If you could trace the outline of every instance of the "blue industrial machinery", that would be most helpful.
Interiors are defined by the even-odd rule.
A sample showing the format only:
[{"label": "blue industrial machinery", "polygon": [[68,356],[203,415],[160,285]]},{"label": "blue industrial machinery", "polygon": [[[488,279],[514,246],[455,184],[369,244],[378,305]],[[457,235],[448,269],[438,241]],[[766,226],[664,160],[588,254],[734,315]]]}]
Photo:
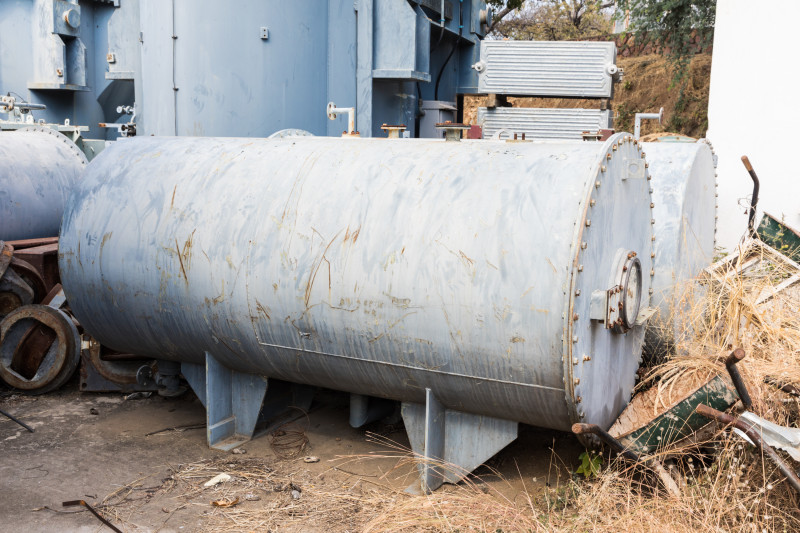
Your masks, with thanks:
[{"label": "blue industrial machinery", "polygon": [[405,124],[413,137],[420,118],[420,99],[454,102],[457,94],[477,91],[477,73],[469,67],[477,60],[486,14],[483,0],[305,0],[299,3],[282,0],[238,0],[224,3],[208,0],[9,0],[0,3],[0,50],[14,50],[0,61],[0,92],[20,95],[20,100],[46,104],[47,110],[34,112],[36,118],[52,123],[70,119],[72,123],[90,125],[88,137],[116,138],[116,134],[98,127],[126,119],[116,108],[136,104],[138,133],[147,135],[238,136],[265,137],[280,129],[299,128],[317,135],[338,135],[347,128],[343,118],[328,123],[323,112],[328,101],[357,109],[356,126],[362,136],[379,136],[382,123]]},{"label": "blue industrial machinery", "polygon": [[[20,238],[7,224],[27,227],[33,196],[6,185],[20,166],[56,200],[72,188],[60,231],[59,266],[69,306],[86,331],[108,348],[160,360],[155,374],[149,366],[140,378],[177,390],[178,367],[206,407],[208,444],[226,450],[251,438],[258,420],[277,403],[273,394],[294,382],[291,394],[305,403],[316,386],[351,392],[351,422],[356,428],[383,415],[386,400],[400,401],[412,448],[422,456],[447,461],[464,470],[443,472],[431,464],[421,464],[421,488],[428,490],[462,477],[516,438],[518,422],[565,430],[578,421],[609,427],[630,399],[654,291],[695,269],[707,256],[712,226],[703,210],[710,198],[707,146],[654,147],[652,183],[641,142],[620,133],[603,142],[571,140],[608,123],[607,110],[576,110],[544,127],[529,128],[542,114],[506,113],[496,105],[506,95],[523,92],[609,98],[619,77],[613,43],[491,43],[480,49],[487,15],[483,0],[236,0],[8,0],[0,3],[0,50],[15,50],[0,61],[0,107],[16,113],[0,132],[0,189],[25,208],[2,216],[0,238]],[[495,95],[480,120],[546,137],[564,129],[563,140],[547,142],[502,140],[453,142],[398,138],[440,136],[435,124],[457,118],[457,95],[482,90]],[[75,137],[140,136],[114,142],[82,172],[86,160],[63,134],[70,133],[91,160],[106,144]],[[63,201],[52,201],[39,235],[56,232]],[[54,181],[55,172],[76,174]]]}]

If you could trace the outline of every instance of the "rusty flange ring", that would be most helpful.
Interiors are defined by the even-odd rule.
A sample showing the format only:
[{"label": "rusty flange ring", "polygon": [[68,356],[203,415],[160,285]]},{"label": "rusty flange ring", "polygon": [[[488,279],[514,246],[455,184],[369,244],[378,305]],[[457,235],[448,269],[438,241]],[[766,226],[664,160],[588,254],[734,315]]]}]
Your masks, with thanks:
[{"label": "rusty flange ring", "polygon": [[34,266],[27,262],[16,257],[12,257],[10,264],[10,268],[16,272],[33,290],[34,294],[34,303],[39,303],[47,294],[46,285],[40,272]]},{"label": "rusty flange ring", "polygon": [[0,240],[0,278],[2,278],[10,263],[13,256],[14,249],[11,245],[4,242],[5,241]]},{"label": "rusty flange ring", "polygon": [[12,268],[9,268],[0,279],[0,320],[10,313],[21,306],[34,303],[35,299],[35,292],[23,278]]},{"label": "rusty flange ring", "polygon": [[13,387],[34,394],[39,394],[55,390],[66,382],[73,374],[79,363],[81,347],[80,337],[75,325],[68,315],[60,310],[42,305],[26,305],[15,310],[0,322],[0,377]]}]

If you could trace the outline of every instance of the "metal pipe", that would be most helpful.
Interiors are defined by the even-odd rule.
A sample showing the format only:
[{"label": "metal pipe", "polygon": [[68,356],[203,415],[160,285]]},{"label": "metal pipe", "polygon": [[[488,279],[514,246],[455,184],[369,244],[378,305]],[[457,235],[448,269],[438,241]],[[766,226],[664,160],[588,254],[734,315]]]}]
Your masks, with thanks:
[{"label": "metal pipe", "polygon": [[753,191],[751,199],[751,203],[748,221],[748,235],[752,237],[755,233],[755,229],[754,226],[760,186],[760,182],[747,156],[743,155],[741,159],[753,182]]},{"label": "metal pipe", "polygon": [[4,96],[0,98],[0,107],[5,108],[7,112],[17,108],[23,110],[45,110],[47,105],[41,104],[37,104],[26,102],[17,102],[15,98],[10,96]]},{"label": "metal pipe", "polygon": [[771,459],[785,476],[797,493],[800,494],[800,479],[794,471],[783,460],[777,452],[764,441],[759,433],[748,423],[740,418],[718,411],[708,406],[702,404],[697,407],[696,412],[707,418],[711,419],[719,423],[732,426],[740,430],[760,449]]},{"label": "metal pipe", "polygon": [[748,391],[745,385],[742,377],[736,365],[739,362],[745,357],[745,351],[740,347],[738,347],[728,356],[725,362],[725,365],[743,405],[746,410],[750,409],[752,405],[752,401]]},{"label": "metal pipe", "polygon": [[346,134],[351,135],[355,133],[355,107],[342,108],[336,107],[333,102],[329,102],[326,109],[329,120],[333,120],[337,118],[338,114],[342,114],[347,113],[348,117],[348,128]]},{"label": "metal pipe", "polygon": [[659,123],[661,123],[663,116],[663,106],[658,113],[636,113],[635,118],[634,139],[638,140],[640,138],[641,128],[641,121],[646,119],[649,120],[658,120]]}]

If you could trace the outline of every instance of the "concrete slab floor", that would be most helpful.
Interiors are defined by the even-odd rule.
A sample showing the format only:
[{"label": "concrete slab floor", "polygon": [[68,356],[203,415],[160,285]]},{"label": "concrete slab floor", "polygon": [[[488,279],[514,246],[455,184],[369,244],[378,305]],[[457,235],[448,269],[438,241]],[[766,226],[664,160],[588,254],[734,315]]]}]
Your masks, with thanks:
[{"label": "concrete slab floor", "polygon": [[[164,428],[205,422],[204,408],[191,391],[177,399],[164,399],[155,394],[146,399],[126,400],[122,394],[79,393],[75,380],[57,392],[41,396],[22,396],[0,391],[0,407],[36,429],[33,434],[0,415],[0,530],[12,532],[93,532],[110,531],[88,512],[61,508],[62,501],[83,499],[91,505],[102,501],[104,497],[140,478],[147,479],[140,484],[145,496],[134,508],[128,507],[120,528],[126,532],[177,532],[209,530],[210,499],[207,494],[182,507],[154,490],[145,491],[145,487],[158,486],[180,465],[208,459],[240,458],[261,459],[274,470],[333,486],[350,486],[358,479],[400,490],[409,484],[414,474],[413,466],[394,457],[364,458],[367,454],[394,455],[398,453],[375,441],[367,431],[376,431],[403,446],[409,445],[401,424],[389,426],[376,423],[365,429],[352,429],[348,423],[348,395],[327,391],[320,392],[307,420],[298,420],[310,442],[302,454],[320,457],[319,463],[305,464],[300,458],[291,460],[277,458],[266,435],[242,445],[247,455],[236,455],[207,448],[204,428],[145,435]],[[484,466],[476,472],[514,499],[524,487],[535,496],[558,483],[563,484],[575,469],[582,447],[571,435],[522,426],[519,438],[488,463],[506,479],[502,482]],[[323,528],[326,532],[347,530],[359,521],[355,519],[348,528]],[[299,520],[295,531],[312,531]]]}]

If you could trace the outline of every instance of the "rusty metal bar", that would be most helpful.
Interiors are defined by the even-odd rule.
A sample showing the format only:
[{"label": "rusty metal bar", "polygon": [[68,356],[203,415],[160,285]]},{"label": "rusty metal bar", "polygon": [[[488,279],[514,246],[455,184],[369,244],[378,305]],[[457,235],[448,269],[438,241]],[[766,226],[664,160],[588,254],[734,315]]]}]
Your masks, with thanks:
[{"label": "rusty metal bar", "polygon": [[800,397],[800,390],[792,384],[787,383],[783,383],[779,380],[775,378],[768,376],[764,378],[764,382],[774,386],[780,390],[786,393],[796,397]]},{"label": "rusty metal bar", "polygon": [[741,375],[736,365],[739,362],[746,356],[745,352],[740,346],[731,352],[725,361],[725,365],[745,409],[748,410],[752,407],[752,401]]},{"label": "rusty metal bar", "polygon": [[577,435],[592,434],[596,436],[618,454],[623,456],[628,459],[637,462],[642,461],[641,456],[628,449],[618,440],[612,436],[606,431],[596,424],[578,423],[572,425],[572,432]]},{"label": "rusty metal bar", "polygon": [[31,427],[21,421],[10,414],[0,409],[0,414],[1,414],[7,417],[11,420],[22,426],[30,432],[32,433],[35,431]]},{"label": "rusty metal bar", "polygon": [[714,420],[719,423],[732,426],[740,430],[760,449],[771,459],[785,476],[797,493],[800,494],[800,479],[795,472],[791,469],[774,449],[764,442],[759,433],[748,423],[740,418],[733,417],[733,416],[716,410],[701,403],[695,411],[705,417]]},{"label": "rusty metal bar", "polygon": [[86,502],[83,500],[75,500],[71,501],[67,501],[62,503],[62,507],[82,506],[89,510],[93,515],[112,530],[117,533],[123,533],[122,531],[102,516]]},{"label": "rusty metal bar", "polygon": [[658,477],[669,494],[674,497],[679,497],[681,493],[680,488],[672,477],[666,470],[661,462],[656,457],[646,457],[638,454],[626,448],[622,443],[596,424],[577,423],[572,425],[572,432],[577,435],[581,435],[590,433],[595,435],[599,438],[618,454],[629,460],[643,464],[653,470]]},{"label": "rusty metal bar", "polygon": [[751,203],[748,222],[748,235],[751,236],[755,235],[755,218],[760,186],[760,182],[748,158],[745,154],[741,159],[753,182],[753,191],[751,199]]},{"label": "rusty metal bar", "polygon": [[7,243],[13,246],[15,250],[20,250],[29,248],[42,246],[55,243],[58,244],[58,237],[57,236],[53,237],[46,237],[42,238],[26,239],[7,241]]}]

